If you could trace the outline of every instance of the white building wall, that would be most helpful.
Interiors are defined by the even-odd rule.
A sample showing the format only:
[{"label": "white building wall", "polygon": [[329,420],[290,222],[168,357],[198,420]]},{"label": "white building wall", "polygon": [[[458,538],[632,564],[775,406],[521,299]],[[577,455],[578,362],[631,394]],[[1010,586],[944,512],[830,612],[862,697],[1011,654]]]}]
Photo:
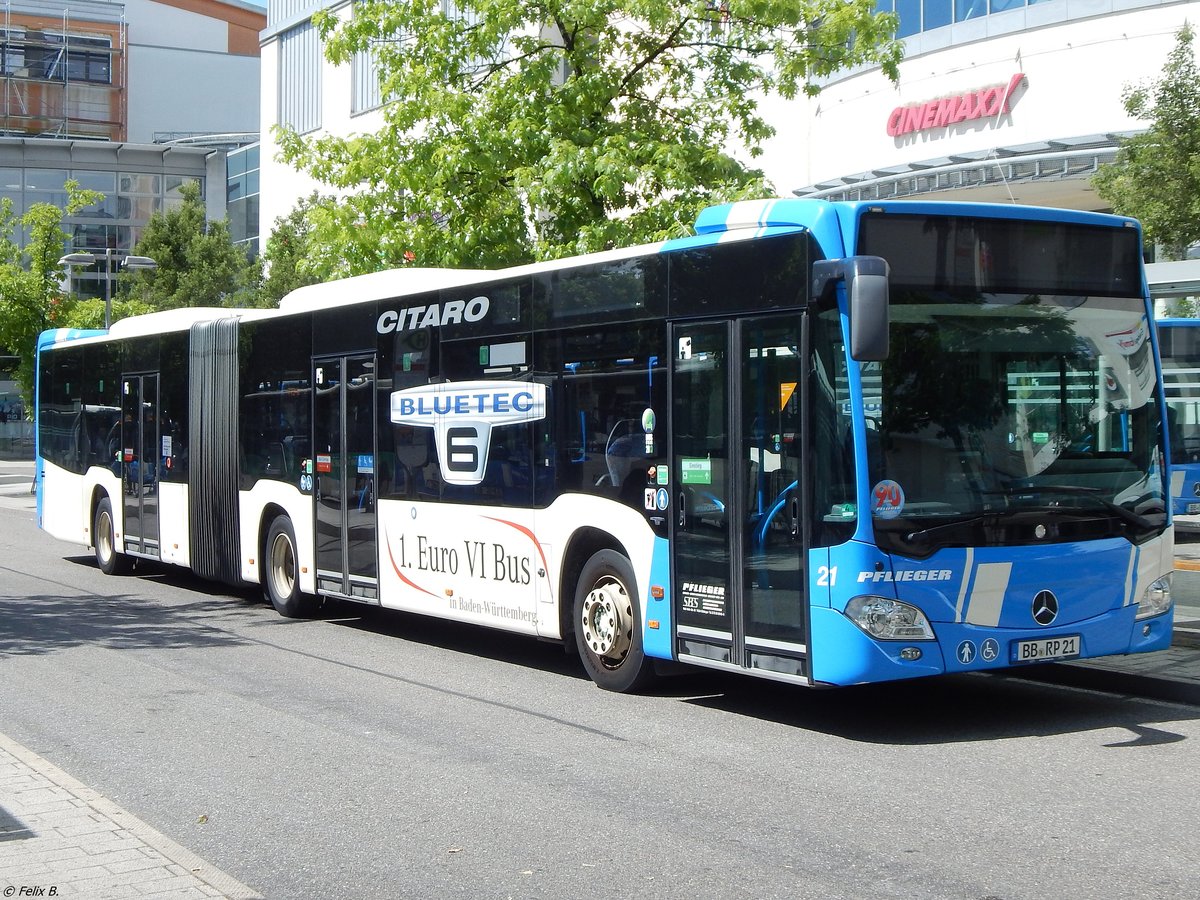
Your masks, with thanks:
[{"label": "white building wall", "polygon": [[[1175,34],[1185,21],[1200,21],[1200,2],[1185,2],[1052,25],[945,48],[906,58],[901,65],[899,85],[892,85],[878,70],[854,75],[827,86],[817,98],[788,102],[772,99],[762,107],[779,132],[758,161],[781,193],[860,173],[989,150],[1085,136],[1139,130],[1147,124],[1126,116],[1121,99],[1126,85],[1158,78],[1166,57],[1175,44]],[[994,85],[1006,85],[1016,73],[1025,73],[1026,83],[1015,92],[1010,114],[893,137],[886,132],[889,116],[894,108],[962,94]],[[1076,191],[1091,192],[1089,187],[1076,183]],[[1088,206],[1083,197],[1075,205]]]},{"label": "white building wall", "polygon": [[[278,122],[280,99],[279,44],[277,38],[270,38],[261,46],[261,132],[260,181],[262,188],[260,199],[260,233],[264,245],[272,230],[275,220],[290,213],[299,201],[315,191],[329,196],[335,191],[278,159],[279,146],[274,133],[274,125]],[[345,136],[377,132],[383,125],[383,116],[379,109],[357,115],[351,114],[352,102],[351,67],[349,63],[336,67],[323,60],[321,75],[322,82],[321,126],[309,134],[315,136],[326,134]],[[349,15],[349,6],[342,6],[338,12],[342,18]]]},{"label": "white building wall", "polygon": [[148,143],[163,133],[257,133],[259,126],[258,91],[254,88],[259,77],[259,59],[255,57],[217,55],[212,53],[132,45],[129,54],[129,138],[131,142]]},{"label": "white building wall", "polygon": [[[148,144],[161,134],[256,132],[260,125],[257,88],[260,66],[258,57],[229,54],[229,25],[226,21],[149,0],[128,0],[125,5],[128,28],[127,66],[128,104],[128,141]],[[246,3],[246,8],[263,11]]]},{"label": "white building wall", "polygon": [[204,50],[225,53],[228,48],[228,26],[225,21],[151,0],[125,0],[126,19],[130,24],[129,41],[133,45]]}]

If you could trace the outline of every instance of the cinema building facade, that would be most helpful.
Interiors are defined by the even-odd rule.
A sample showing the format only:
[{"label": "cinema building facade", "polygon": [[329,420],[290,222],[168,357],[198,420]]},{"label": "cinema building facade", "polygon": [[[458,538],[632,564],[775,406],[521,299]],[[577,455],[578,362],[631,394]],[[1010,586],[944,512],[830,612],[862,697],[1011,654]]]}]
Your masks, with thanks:
[{"label": "cinema building facade", "polygon": [[1113,159],[1119,138],[1144,129],[1148,123],[1127,116],[1121,98],[1127,86],[1157,79],[1185,21],[1200,23],[1200,3],[1155,0],[880,0],[879,8],[897,12],[906,49],[898,84],[891,83],[879,69],[857,70],[829,80],[817,98],[771,103],[765,110],[779,133],[760,161],[781,194],[853,200],[936,197],[1101,210],[1107,207],[1089,183],[1098,166]]}]

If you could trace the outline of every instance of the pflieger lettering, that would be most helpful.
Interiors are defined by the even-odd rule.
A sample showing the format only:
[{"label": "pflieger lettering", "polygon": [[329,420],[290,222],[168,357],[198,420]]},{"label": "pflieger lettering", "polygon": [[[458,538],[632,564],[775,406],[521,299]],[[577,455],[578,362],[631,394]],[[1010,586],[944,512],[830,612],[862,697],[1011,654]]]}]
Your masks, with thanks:
[{"label": "pflieger lettering", "polygon": [[858,583],[893,583],[913,581],[950,581],[953,574],[952,570],[934,570],[914,569],[916,570],[882,571],[859,571],[857,578]]}]

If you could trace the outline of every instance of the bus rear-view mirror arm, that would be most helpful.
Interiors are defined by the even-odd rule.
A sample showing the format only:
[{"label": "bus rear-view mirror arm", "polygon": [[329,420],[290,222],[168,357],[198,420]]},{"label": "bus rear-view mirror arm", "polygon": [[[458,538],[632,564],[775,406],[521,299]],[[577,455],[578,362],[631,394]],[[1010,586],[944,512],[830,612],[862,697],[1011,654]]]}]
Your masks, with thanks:
[{"label": "bus rear-view mirror arm", "polygon": [[836,260],[820,260],[813,264],[813,301],[818,304],[829,302],[838,281],[844,281],[849,301],[850,333],[850,356],[857,361],[881,361],[887,358],[889,350],[889,268],[885,259],[872,256],[857,256]]}]

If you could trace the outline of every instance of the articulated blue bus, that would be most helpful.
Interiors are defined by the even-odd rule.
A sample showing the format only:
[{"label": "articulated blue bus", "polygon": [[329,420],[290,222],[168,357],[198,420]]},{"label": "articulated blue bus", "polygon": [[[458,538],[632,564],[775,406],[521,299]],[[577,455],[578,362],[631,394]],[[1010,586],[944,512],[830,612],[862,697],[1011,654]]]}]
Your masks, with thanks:
[{"label": "articulated blue bus", "polygon": [[785,199],[719,205],[702,213],[690,238],[497,271],[397,270],[297,289],[275,310],[186,309],[119,321],[107,334],[46,333],[40,346],[38,520],[50,534],[94,547],[99,567],[114,574],[147,557],[233,584],[257,584],[282,615],[309,615],[326,599],[396,608],[568,644],[600,687],[624,692],[644,688],[667,660],[809,686],[845,685],[1163,649],[1171,642],[1173,534],[1167,499],[1163,398],[1136,221],[1073,211],[956,203],[846,203]]}]

